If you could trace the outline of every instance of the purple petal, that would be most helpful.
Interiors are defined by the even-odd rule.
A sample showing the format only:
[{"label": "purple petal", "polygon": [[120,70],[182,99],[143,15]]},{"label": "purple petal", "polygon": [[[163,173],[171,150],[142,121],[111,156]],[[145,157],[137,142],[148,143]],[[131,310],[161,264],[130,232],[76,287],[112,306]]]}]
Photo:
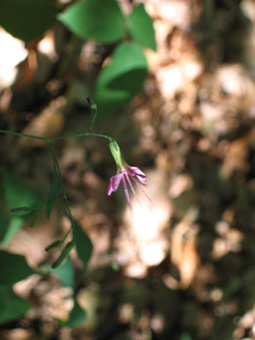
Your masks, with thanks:
[{"label": "purple petal", "polygon": [[120,184],[121,181],[123,186],[123,187],[126,199],[127,199],[128,206],[129,206],[132,211],[132,208],[131,201],[129,193],[129,187],[132,192],[135,196],[138,201],[140,202],[138,197],[133,186],[133,185],[132,181],[136,182],[135,183],[147,197],[150,201],[149,197],[143,189],[142,186],[146,186],[144,183],[147,178],[147,177],[138,167],[132,166],[131,167],[126,165],[127,166],[121,168],[116,175],[111,177],[110,180],[107,192],[108,196],[112,194],[112,192],[116,192]]},{"label": "purple petal", "polygon": [[142,183],[138,183],[140,182],[134,177],[133,176],[133,180],[135,183],[144,194],[149,200],[150,202],[151,200],[151,199],[145,191],[143,190],[142,185],[145,186],[146,186],[146,185]]},{"label": "purple petal", "polygon": [[125,177],[128,183],[130,188],[131,188],[131,190],[136,197],[136,193],[134,189],[131,181],[128,174],[125,174]]},{"label": "purple petal", "polygon": [[[141,203],[136,193],[132,183],[127,173],[126,178],[128,183],[131,189],[131,190],[140,204],[141,204]],[[131,178],[134,180],[135,182],[135,180],[138,181],[133,177]]]},{"label": "purple petal", "polygon": [[107,192],[108,197],[109,196],[113,193],[111,192],[116,192],[119,186],[122,179],[123,175],[122,173],[118,173],[117,175],[111,177],[110,180]]},{"label": "purple petal", "polygon": [[133,167],[129,166],[127,170],[128,173],[133,176],[136,176],[141,183],[142,183],[146,180],[147,176],[140,170],[140,168],[132,166]]},{"label": "purple petal", "polygon": [[125,195],[127,200],[127,202],[131,210],[132,210],[132,207],[130,198],[127,185],[126,180],[124,175],[122,178],[122,182],[124,190]]}]

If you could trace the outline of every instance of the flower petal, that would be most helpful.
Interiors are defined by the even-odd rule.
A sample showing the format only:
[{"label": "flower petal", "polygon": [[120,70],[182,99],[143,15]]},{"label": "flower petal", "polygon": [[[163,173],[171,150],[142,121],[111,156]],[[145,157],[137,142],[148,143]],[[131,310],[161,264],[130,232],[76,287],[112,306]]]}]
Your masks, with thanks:
[{"label": "flower petal", "polygon": [[122,178],[122,182],[124,190],[125,195],[127,200],[127,202],[131,210],[132,210],[132,207],[130,198],[127,185],[126,180],[124,175]]},{"label": "flower petal", "polygon": [[150,202],[151,200],[151,199],[148,195],[143,189],[142,185],[145,186],[147,186],[143,183],[139,183],[139,181],[135,178],[133,176],[133,180],[135,183],[144,194],[149,200]]},{"label": "flower petal", "polygon": [[[130,188],[131,188],[131,190],[135,196],[138,202],[141,204],[141,203],[136,193],[132,183],[130,179],[128,174],[126,174],[125,178],[126,178]],[[134,181],[138,181],[133,177],[131,175],[131,177]]]},{"label": "flower petal", "polygon": [[146,180],[147,176],[140,170],[140,168],[132,166],[128,166],[127,171],[130,175],[135,176],[136,176],[138,180],[142,183]]},{"label": "flower petal", "polygon": [[131,189],[131,190],[136,197],[136,193],[133,186],[128,174],[125,174],[125,179],[127,180],[128,184]]},{"label": "flower petal", "polygon": [[150,201],[149,197],[143,189],[142,186],[146,186],[145,181],[147,177],[140,169],[140,168],[133,166],[128,166],[123,160],[123,164],[121,167],[118,171],[116,175],[111,177],[110,180],[107,192],[108,196],[112,194],[112,192],[116,192],[120,184],[121,181],[123,186],[123,187],[126,198],[128,205],[132,211],[131,198],[130,200],[129,188],[130,186],[130,189],[135,196],[138,201],[140,202],[133,185],[133,181],[147,197]]},{"label": "flower petal", "polygon": [[111,177],[110,180],[107,192],[107,195],[110,196],[112,192],[116,192],[122,179],[123,175],[122,173],[118,173],[117,175]]}]

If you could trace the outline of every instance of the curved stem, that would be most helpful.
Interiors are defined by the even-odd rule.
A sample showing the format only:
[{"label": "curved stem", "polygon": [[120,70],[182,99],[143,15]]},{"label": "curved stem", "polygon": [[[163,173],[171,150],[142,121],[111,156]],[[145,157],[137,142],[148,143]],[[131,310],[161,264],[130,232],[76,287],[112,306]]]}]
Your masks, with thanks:
[{"label": "curved stem", "polygon": [[50,138],[46,138],[37,136],[20,133],[15,132],[11,131],[3,130],[0,129],[0,133],[5,134],[13,135],[21,137],[31,138],[32,139],[36,139],[49,143],[51,143],[58,140],[61,140],[69,138],[76,138],[90,136],[100,137],[108,140],[110,142],[115,140],[112,137],[102,134],[88,132],[77,134],[75,134],[64,136]]},{"label": "curved stem", "polygon": [[[112,137],[105,135],[96,133],[86,132],[85,133],[69,135],[65,136],[55,137],[51,138],[50,141],[51,142],[64,139],[71,138],[76,138],[80,137],[91,136],[100,137],[106,139],[110,142],[114,140]],[[0,131],[1,133],[1,129]]]},{"label": "curved stem", "polygon": [[49,139],[37,136],[31,135],[20,133],[15,132],[11,131],[3,130],[0,129],[0,133],[5,134],[13,135],[21,137],[25,137],[35,139],[44,141],[49,143],[51,140]]}]

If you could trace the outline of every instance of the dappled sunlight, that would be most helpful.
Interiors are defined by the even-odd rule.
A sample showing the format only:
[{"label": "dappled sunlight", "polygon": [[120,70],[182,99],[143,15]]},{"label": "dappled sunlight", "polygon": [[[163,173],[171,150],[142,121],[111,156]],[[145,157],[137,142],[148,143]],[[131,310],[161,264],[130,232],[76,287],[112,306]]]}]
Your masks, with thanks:
[{"label": "dappled sunlight", "polygon": [[[167,229],[172,210],[170,202],[167,196],[164,178],[159,170],[155,170],[153,171],[147,171],[147,188],[145,188],[146,192],[150,198],[150,200],[140,192],[138,198],[132,196],[132,212],[128,208],[125,214],[125,219],[128,230],[125,237],[129,238],[131,243],[133,246],[133,250],[137,255],[136,261],[141,262],[141,269],[151,266],[155,266],[162,262],[166,255],[169,248],[169,242],[166,231]],[[129,272],[131,276],[136,276],[137,265],[135,267],[133,262],[129,262]],[[121,252],[125,251],[125,249],[121,249]]]},{"label": "dappled sunlight", "polygon": [[215,227],[217,233],[220,237],[216,238],[214,242],[212,255],[214,259],[218,259],[222,257],[230,252],[240,252],[242,249],[242,242],[244,238],[244,237],[243,233],[236,229],[229,227],[231,226],[227,223],[222,221],[219,221],[216,226],[216,229]]},{"label": "dappled sunlight", "polygon": [[171,238],[171,255],[172,263],[178,268],[180,275],[180,281],[179,288],[185,289],[192,283],[200,262],[199,256],[197,252],[197,239],[199,228],[194,223],[197,218],[198,214],[198,209],[195,207],[191,207],[186,214],[180,223],[174,227],[173,232]]},{"label": "dappled sunlight", "polygon": [[9,248],[12,252],[17,254],[21,254],[25,256],[29,265],[34,268],[40,264],[45,258],[45,249],[51,242],[53,236],[54,238],[54,230],[53,225],[47,223],[46,219],[42,218],[39,222],[37,228],[31,229],[29,224],[25,225],[21,230],[19,230],[10,243]]},{"label": "dappled sunlight", "polygon": [[133,198],[132,207],[132,212],[130,213],[133,233],[135,234],[138,239],[154,239],[164,226],[167,221],[169,217],[169,209],[164,202],[151,201],[153,202],[145,202],[146,199],[143,199],[142,203],[136,201],[136,198]]},{"label": "dappled sunlight", "polygon": [[13,37],[9,34],[2,28],[0,28],[0,43],[1,47],[0,62],[0,89],[6,88],[12,85],[15,80],[17,73],[17,65],[25,59],[28,55],[28,51],[26,50],[24,42],[20,40]]},{"label": "dappled sunlight", "polygon": [[58,56],[56,52],[56,49],[54,39],[53,32],[49,31],[44,37],[38,44],[38,50],[39,52],[44,54],[47,55],[52,62],[56,62],[58,60]]},{"label": "dappled sunlight", "polygon": [[227,179],[235,172],[241,171],[241,172],[246,170],[248,166],[247,161],[247,156],[251,145],[254,145],[255,137],[255,128],[251,128],[240,138],[239,138],[234,141],[227,143],[225,143],[224,148],[225,158],[221,168],[221,175],[223,179]]},{"label": "dappled sunlight", "polygon": [[201,74],[202,70],[201,64],[197,56],[190,56],[184,60],[179,64],[171,64],[168,66],[160,68],[162,69],[158,72],[157,77],[158,83],[162,93],[165,99],[171,99],[175,94],[179,90],[188,83],[197,77]]}]

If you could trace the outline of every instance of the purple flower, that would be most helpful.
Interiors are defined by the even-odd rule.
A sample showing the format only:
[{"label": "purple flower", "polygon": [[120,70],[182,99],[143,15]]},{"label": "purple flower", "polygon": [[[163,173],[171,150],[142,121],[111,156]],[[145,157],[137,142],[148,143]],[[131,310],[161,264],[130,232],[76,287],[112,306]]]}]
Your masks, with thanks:
[{"label": "purple flower", "polygon": [[142,186],[146,186],[145,185],[144,183],[147,177],[146,176],[138,167],[130,166],[127,165],[122,163],[122,167],[118,167],[118,171],[116,175],[111,177],[110,182],[108,188],[107,194],[111,196],[112,192],[116,192],[121,182],[123,186],[125,195],[129,206],[132,209],[130,197],[128,187],[130,188],[134,195],[138,198],[134,189],[132,182],[133,182],[144,192],[142,188]]},{"label": "purple flower", "polygon": [[111,177],[107,192],[108,196],[112,194],[112,192],[116,192],[121,182],[122,183],[124,190],[125,195],[129,206],[132,209],[130,197],[128,188],[130,188],[133,193],[139,201],[133,186],[133,182],[143,191],[145,195],[149,198],[142,188],[145,184],[144,183],[147,177],[138,167],[129,166],[124,160],[122,156],[121,151],[117,142],[113,138],[109,144],[109,148],[117,166],[117,174]]}]

